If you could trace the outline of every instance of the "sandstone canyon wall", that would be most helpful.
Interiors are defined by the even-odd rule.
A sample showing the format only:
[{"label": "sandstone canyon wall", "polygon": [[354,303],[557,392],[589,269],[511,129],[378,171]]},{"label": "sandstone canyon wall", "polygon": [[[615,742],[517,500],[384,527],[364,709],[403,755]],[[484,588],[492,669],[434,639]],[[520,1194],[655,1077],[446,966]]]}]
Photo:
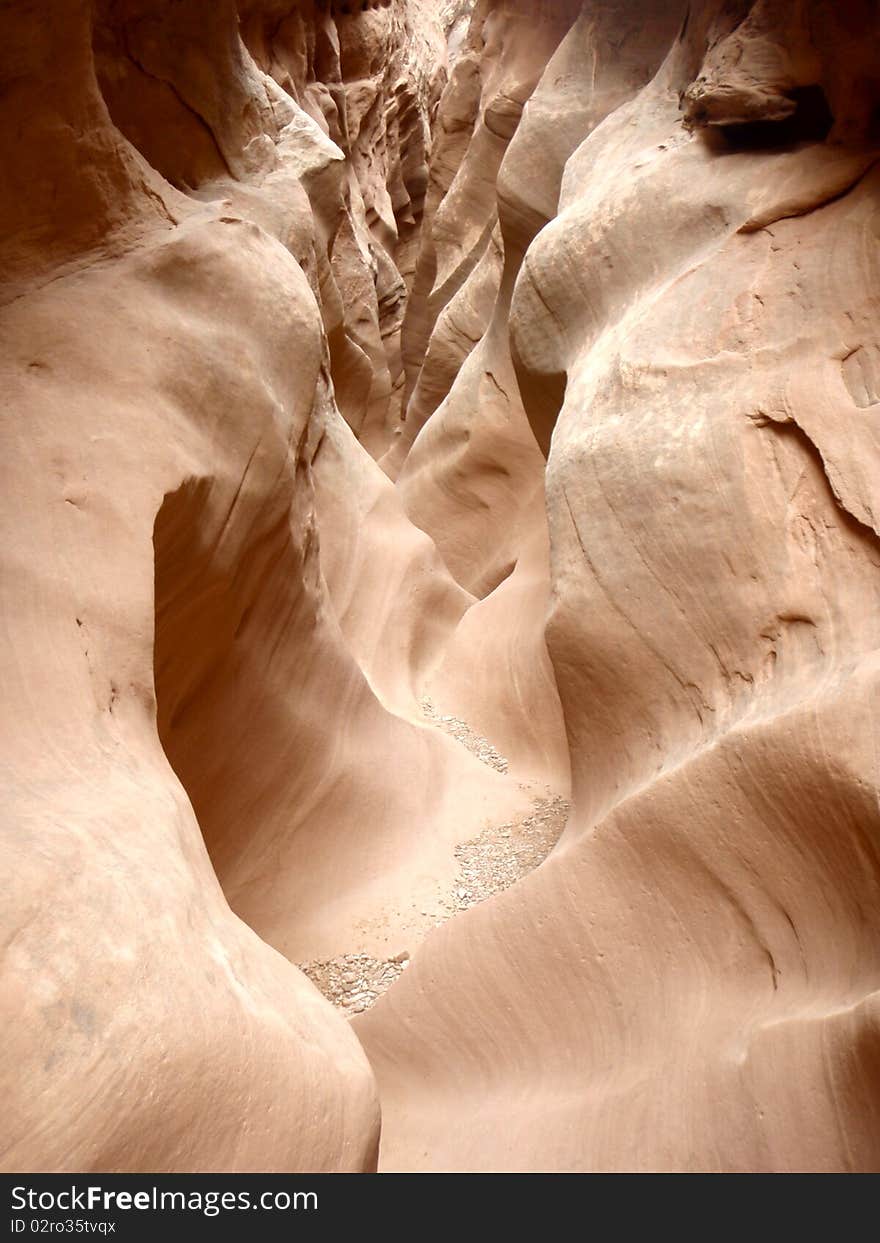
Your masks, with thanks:
[{"label": "sandstone canyon wall", "polygon": [[25,0],[0,4],[3,454],[4,1096],[11,1106],[1,1162],[8,1170],[871,1170],[880,1167],[880,825],[877,694],[880,665],[880,358],[876,298],[880,220],[880,18],[870,0],[179,0]]}]

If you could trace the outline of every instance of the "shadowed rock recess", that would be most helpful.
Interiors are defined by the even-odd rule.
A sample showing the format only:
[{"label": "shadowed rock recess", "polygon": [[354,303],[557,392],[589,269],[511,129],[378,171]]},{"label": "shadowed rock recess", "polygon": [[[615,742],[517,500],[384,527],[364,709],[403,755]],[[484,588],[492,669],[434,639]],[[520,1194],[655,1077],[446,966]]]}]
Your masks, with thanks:
[{"label": "shadowed rock recess", "polygon": [[867,0],[19,0],[0,3],[0,351],[3,671],[2,1168],[110,1171],[863,1171],[880,1169],[880,90],[878,6]]}]

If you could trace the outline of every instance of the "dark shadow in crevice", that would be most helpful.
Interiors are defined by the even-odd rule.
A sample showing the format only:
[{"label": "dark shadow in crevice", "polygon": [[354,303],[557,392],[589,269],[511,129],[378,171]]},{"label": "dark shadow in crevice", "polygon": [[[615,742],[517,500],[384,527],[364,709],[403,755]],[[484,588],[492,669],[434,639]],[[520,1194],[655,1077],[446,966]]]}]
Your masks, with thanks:
[{"label": "dark shadow in crevice", "polygon": [[776,151],[790,149],[799,145],[824,142],[833,127],[834,118],[822,87],[813,85],[793,90],[788,95],[796,104],[794,112],[783,120],[758,120],[713,127],[727,149],[733,151]]},{"label": "dark shadow in crevice", "polygon": [[92,39],[95,70],[98,85],[111,119],[119,131],[168,182],[184,192],[221,177],[233,176],[211,128],[202,116],[188,104],[171,80],[151,72],[138,56],[123,18],[108,0],[102,0],[96,7]]},{"label": "dark shadow in crevice", "polygon": [[230,583],[212,570],[210,554],[203,536],[205,510],[212,486],[208,479],[190,479],[165,497],[154,522],[154,677],[159,737],[170,763],[188,794],[198,817],[201,810],[198,749],[192,746],[194,730],[179,727],[206,698],[206,686],[226,662],[238,622],[229,607]]},{"label": "dark shadow in crevice", "polygon": [[[306,795],[307,758],[319,745],[316,739],[329,708],[312,693],[318,656],[311,645],[319,608],[314,565],[308,564],[309,530],[298,541],[293,537],[292,488],[284,485],[260,505],[237,490],[229,503],[229,481],[191,477],[165,496],[154,523],[155,588],[154,674],[158,736],[171,766],[190,799],[217,876],[234,908],[246,856],[248,868],[290,830],[291,811]],[[300,530],[307,524],[299,513]]]},{"label": "dark shadow in crevice", "polygon": [[549,455],[553,432],[564,402],[567,389],[568,377],[567,372],[536,374],[526,369],[520,360],[514,344],[512,343],[511,354],[522,402],[532,431],[538,446],[546,459]]}]

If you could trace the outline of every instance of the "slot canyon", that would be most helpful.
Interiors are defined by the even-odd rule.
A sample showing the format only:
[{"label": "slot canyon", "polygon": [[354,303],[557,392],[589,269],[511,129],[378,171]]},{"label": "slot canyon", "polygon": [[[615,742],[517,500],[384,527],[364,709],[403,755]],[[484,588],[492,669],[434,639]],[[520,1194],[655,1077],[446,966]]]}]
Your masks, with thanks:
[{"label": "slot canyon", "polygon": [[3,1170],[142,1172],[878,1172],[880,1156],[880,8],[870,0],[1,0],[0,5],[0,366],[2,373],[3,1036]]}]

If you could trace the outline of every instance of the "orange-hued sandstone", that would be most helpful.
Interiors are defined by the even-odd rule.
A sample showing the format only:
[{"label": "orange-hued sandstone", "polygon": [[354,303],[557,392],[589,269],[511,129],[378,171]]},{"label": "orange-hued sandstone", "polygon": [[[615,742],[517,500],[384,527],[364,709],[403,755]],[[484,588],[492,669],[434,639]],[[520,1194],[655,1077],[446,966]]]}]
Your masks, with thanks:
[{"label": "orange-hued sandstone", "polygon": [[880,1169],[880,410],[880,14],[868,0],[27,0],[0,4],[0,325],[3,786],[2,1169],[63,1171],[863,1171]]}]

